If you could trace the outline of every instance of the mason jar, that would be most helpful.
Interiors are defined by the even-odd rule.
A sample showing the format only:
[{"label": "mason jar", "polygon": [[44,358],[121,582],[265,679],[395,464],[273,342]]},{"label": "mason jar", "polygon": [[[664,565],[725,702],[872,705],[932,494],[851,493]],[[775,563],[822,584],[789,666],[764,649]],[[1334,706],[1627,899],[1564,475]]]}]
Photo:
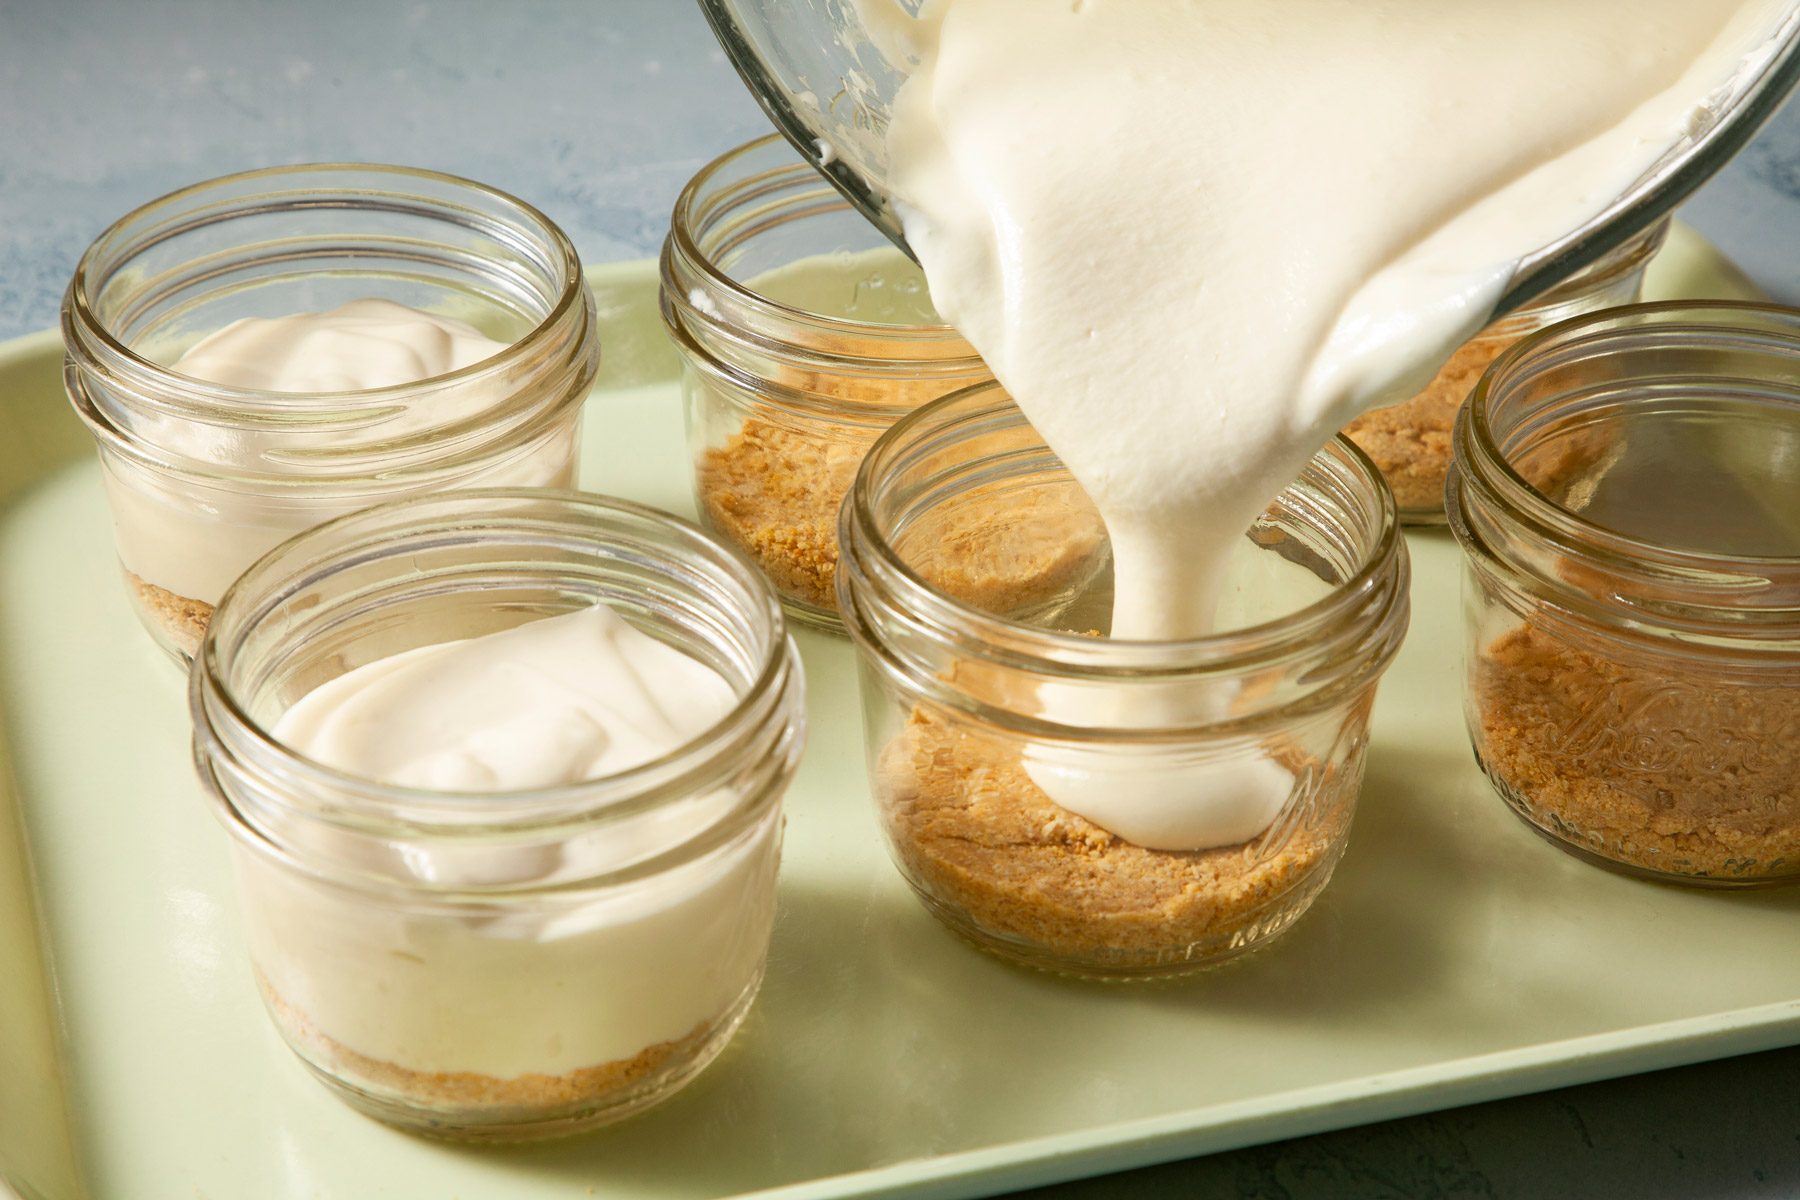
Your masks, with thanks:
[{"label": "mason jar", "polygon": [[[1362,775],[1375,690],[1408,625],[1408,559],[1388,491],[1369,460],[1341,437],[1319,453],[1246,534],[1225,583],[1217,633],[1200,639],[1159,642],[1108,639],[1110,572],[1069,576],[1064,587],[998,611],[968,599],[960,581],[973,565],[1043,557],[1059,544],[1089,538],[1099,526],[1080,487],[997,385],[984,385],[938,400],[899,422],[867,456],[842,514],[839,601],[859,658],[870,785],[893,861],[930,912],[979,947],[1020,963],[1097,978],[1168,975],[1204,967],[1259,946],[1292,925],[1325,885],[1345,846]],[[1140,833],[1134,798],[1153,795],[1208,835],[1171,846]],[[1123,804],[1098,817],[1089,803],[1097,792]]]},{"label": "mason jar", "polygon": [[1442,525],[1445,519],[1444,488],[1452,457],[1452,435],[1458,411],[1485,370],[1501,353],[1536,331],[1573,316],[1636,302],[1641,297],[1646,269],[1665,241],[1669,223],[1663,220],[1533,302],[1487,326],[1459,348],[1424,389],[1407,401],[1362,415],[1344,431],[1381,469],[1395,496],[1403,525]]},{"label": "mason jar", "polygon": [[991,376],[978,354],[932,308],[922,273],[777,136],[768,136],[729,152],[701,170],[680,194],[661,260],[661,314],[682,361],[682,383],[698,510],[706,526],[742,549],[766,572],[796,621],[839,632],[834,589],[837,511],[865,451],[895,420],[924,402]]},{"label": "mason jar", "polygon": [[[483,490],[391,502],[332,522],[285,543],[253,566],[223,597],[202,644],[190,684],[198,775],[229,840],[255,980],[280,1033],[311,1071],[356,1108],[396,1125],[467,1140],[513,1139],[576,1131],[627,1115],[670,1095],[718,1055],[743,1019],[762,978],[774,913],[782,796],[798,764],[804,725],[801,670],[775,597],[747,561],[688,524],[645,507],[569,492]],[[486,634],[603,603],[637,628],[718,671],[739,697],[729,715],[679,750],[609,777],[528,791],[444,792],[380,784],[324,765],[285,746],[272,732],[284,711],[314,688],[371,662],[431,644]]]},{"label": "mason jar", "polygon": [[1625,872],[1670,882],[1724,886],[1800,881],[1800,324],[1800,312],[1768,306],[1714,303],[1641,305],[1571,320],[1539,333],[1500,358],[1476,388],[1459,423],[1449,493],[1450,526],[1465,552],[1466,710],[1475,754],[1502,799],[1537,832],[1580,857]]},{"label": "mason jar", "polygon": [[[173,193],[126,215],[91,244],[76,268],[62,311],[67,395],[95,438],[121,562],[137,612],[158,644],[183,662],[192,656],[215,604],[234,578],[277,543],[324,520],[395,497],[477,486],[574,486],[580,409],[597,370],[599,347],[593,307],[573,245],[546,216],[511,196],[465,179],[403,167],[341,164],[281,167],[222,177]],[[227,386],[191,377],[172,366],[186,348],[241,318],[287,318],[373,297],[464,322],[506,347],[483,361],[435,378],[375,389],[301,394]]]}]

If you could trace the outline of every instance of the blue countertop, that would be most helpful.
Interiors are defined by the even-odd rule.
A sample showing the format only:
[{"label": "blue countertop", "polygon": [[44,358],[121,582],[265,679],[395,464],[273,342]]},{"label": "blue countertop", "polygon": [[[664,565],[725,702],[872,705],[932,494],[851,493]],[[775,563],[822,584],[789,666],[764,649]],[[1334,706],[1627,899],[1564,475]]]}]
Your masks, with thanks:
[{"label": "blue countertop", "polygon": [[[716,47],[694,4],[677,0],[586,0],[252,3],[223,0],[0,0],[0,339],[51,326],[74,260],[93,237],[124,211],[175,187],[230,171],[282,163],[336,159],[391,161],[442,169],[493,183],[536,203],[566,228],[588,263],[650,255],[660,243],[676,191],[711,156],[768,128]],[[1214,1195],[1274,1200],[1338,1197],[1707,1198],[1800,1197],[1800,1049],[1789,1049],[1286,1142],[1037,1192],[1069,1200],[1118,1195]],[[1800,103],[1792,104],[1684,212],[1778,299],[1800,304]]]}]

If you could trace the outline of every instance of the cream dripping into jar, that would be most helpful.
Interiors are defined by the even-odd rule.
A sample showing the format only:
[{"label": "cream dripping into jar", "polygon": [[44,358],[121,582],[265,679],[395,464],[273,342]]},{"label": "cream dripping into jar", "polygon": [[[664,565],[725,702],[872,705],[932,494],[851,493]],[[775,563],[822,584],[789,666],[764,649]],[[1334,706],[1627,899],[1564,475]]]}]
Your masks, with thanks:
[{"label": "cream dripping into jar", "polygon": [[[866,5],[870,28],[898,38],[913,63],[887,127],[891,190],[938,310],[966,336],[1093,500],[1109,532],[1116,580],[1110,636],[1136,640],[1185,640],[1213,633],[1227,559],[1253,520],[1323,444],[1360,412],[1410,395],[1490,316],[1516,261],[1600,212],[1704,114],[1710,97],[1762,46],[1790,5],[1765,0],[1566,0],[1329,3],[1315,0],[1047,5],[1035,0],[928,0],[909,21],[884,4]],[[1030,776],[1058,804],[1150,849],[1200,849],[1245,841],[1280,811],[1292,777],[1275,761],[1238,765],[1220,779],[1164,770],[1154,756],[1044,747],[1026,752]],[[1132,725],[1225,719],[1235,699],[1230,688],[1125,698],[1046,687],[1039,703],[1051,721],[1105,727],[1130,702]]]}]

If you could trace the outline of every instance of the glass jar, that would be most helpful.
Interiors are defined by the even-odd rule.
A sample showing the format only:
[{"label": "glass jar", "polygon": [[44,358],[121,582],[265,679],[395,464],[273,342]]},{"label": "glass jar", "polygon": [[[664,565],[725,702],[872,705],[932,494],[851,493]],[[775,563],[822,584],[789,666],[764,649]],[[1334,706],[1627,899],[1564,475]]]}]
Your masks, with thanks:
[{"label": "glass jar", "polygon": [[[494,1141],[576,1131],[632,1113],[674,1092],[719,1053],[747,1012],[762,976],[773,921],[782,796],[799,762],[804,722],[801,670],[777,601],[749,563],[683,521],[635,505],[567,492],[483,490],[393,502],[337,520],[289,541],[250,568],[218,605],[190,679],[197,771],[229,835],[252,967],[275,1024],[305,1065],[353,1106],[388,1122],[451,1137]],[[634,625],[719,671],[740,695],[736,710],[683,749],[608,778],[523,792],[450,793],[389,786],[342,773],[290,751],[270,734],[284,710],[317,686],[375,660],[426,645],[493,632],[600,602]]]},{"label": "glass jar", "polygon": [[1571,320],[1531,337],[1498,360],[1476,388],[1459,422],[1448,496],[1451,528],[1465,551],[1467,716],[1475,753],[1499,794],[1533,829],[1576,855],[1625,872],[1667,881],[1724,886],[1800,881],[1800,312],[1756,305],[1682,303],[1637,306]]},{"label": "glass jar", "polygon": [[[580,411],[597,369],[599,346],[593,305],[573,245],[549,219],[517,199],[477,183],[431,172],[379,165],[308,165],[261,170],[214,179],[166,196],[122,218],[91,245],[76,268],[63,308],[67,395],[96,440],[120,558],[139,616],[160,646],[184,662],[192,656],[217,601],[236,575],[279,542],[322,521],[394,497],[476,486],[574,486]],[[326,394],[276,393],[203,382],[170,367],[188,345],[238,319],[324,311],[363,297],[382,299],[467,322],[508,348],[462,370],[406,385]]]},{"label": "glass jar", "polygon": [[932,310],[922,273],[780,139],[770,135],[725,154],[698,173],[678,199],[661,261],[663,319],[680,354],[686,417],[698,509],[706,526],[742,549],[767,573],[795,620],[810,626],[840,632],[834,589],[837,511],[865,451],[896,419],[924,402],[992,376],[974,350]]},{"label": "glass jar", "polygon": [[[1179,642],[1117,641],[1097,636],[1110,618],[1110,572],[1093,573],[999,613],[956,596],[970,566],[1045,555],[1056,543],[1100,536],[1081,489],[998,386],[988,384],[941,399],[899,422],[869,453],[843,511],[839,602],[859,653],[869,773],[882,827],[896,865],[931,912],[977,945],[1019,963],[1094,977],[1160,976],[1198,969],[1261,945],[1294,923],[1326,883],[1345,845],[1362,774],[1375,686],[1400,645],[1408,620],[1408,560],[1388,492],[1368,459],[1342,438],[1320,452],[1248,533],[1233,565],[1216,635]],[[1263,815],[1208,849],[1170,850],[1138,844],[1054,803],[1038,783],[1065,764],[1093,766],[1126,797],[1153,789],[1197,813],[1257,800]]]},{"label": "glass jar", "polygon": [[1457,414],[1484,371],[1500,354],[1537,330],[1577,315],[1636,302],[1641,296],[1646,269],[1664,242],[1669,226],[1665,219],[1550,291],[1537,301],[1489,325],[1461,346],[1423,390],[1407,401],[1364,414],[1345,428],[1345,433],[1376,462],[1393,491],[1403,525],[1442,525],[1445,519],[1444,486],[1452,458],[1452,434]]}]

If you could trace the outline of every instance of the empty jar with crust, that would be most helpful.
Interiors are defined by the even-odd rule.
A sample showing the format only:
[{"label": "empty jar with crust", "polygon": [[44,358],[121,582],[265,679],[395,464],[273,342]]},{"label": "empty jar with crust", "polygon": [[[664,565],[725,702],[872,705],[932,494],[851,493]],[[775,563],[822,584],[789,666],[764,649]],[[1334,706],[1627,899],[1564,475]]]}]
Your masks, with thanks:
[{"label": "empty jar with crust", "polygon": [[1499,359],[1478,386],[1459,424],[1449,495],[1451,527],[1465,552],[1467,716],[1475,753],[1501,797],[1538,833],[1581,857],[1625,872],[1668,881],[1723,886],[1800,881],[1800,312],[1756,305],[1659,303],[1581,317],[1541,332]]},{"label": "empty jar with crust", "polygon": [[[773,922],[783,794],[797,766],[804,726],[801,669],[775,596],[748,561],[691,525],[649,509],[570,492],[482,490],[382,504],[294,538],[251,568],[218,605],[190,680],[197,768],[215,813],[228,832],[251,966],[274,1022],[297,1056],[348,1103],[382,1120],[448,1137],[492,1141],[572,1132],[625,1116],[674,1092],[718,1055],[747,1013],[762,977]],[[596,606],[720,675],[736,700],[723,717],[673,751],[598,778],[521,790],[456,791],[379,783],[298,753],[281,738],[283,714],[318,687],[391,657]],[[520,686],[560,687],[545,669],[521,662],[511,667]],[[519,733],[502,724],[482,732],[486,746]]]},{"label": "empty jar with crust", "polygon": [[1458,411],[1485,370],[1501,353],[1536,331],[1569,317],[1636,302],[1641,296],[1646,268],[1663,244],[1669,226],[1666,220],[1636,237],[1527,306],[1491,324],[1461,346],[1421,391],[1405,402],[1366,413],[1344,430],[1377,464],[1392,489],[1403,525],[1441,525],[1445,519],[1444,484],[1452,459],[1452,435]]},{"label": "empty jar with crust", "polygon": [[895,420],[924,402],[992,376],[972,348],[934,313],[921,272],[778,137],[770,135],[732,151],[701,170],[678,198],[662,259],[661,314],[681,357],[685,409],[698,509],[704,524],[748,553],[768,575],[796,621],[828,630],[839,630],[834,591],[837,511],[865,451]]},{"label": "empty jar with crust", "polygon": [[[573,246],[548,218],[512,196],[464,179],[402,167],[316,164],[260,170],[205,182],[161,198],[120,219],[84,253],[71,282],[63,312],[67,394],[96,440],[118,551],[138,613],[160,646],[183,661],[192,656],[214,605],[236,575],[279,542],[320,522],[394,497],[476,486],[573,486],[581,407],[596,372],[599,351],[594,311]],[[396,341],[364,320],[334,340],[308,321],[338,319],[345,304],[406,327]],[[264,367],[284,360],[297,369],[284,374]],[[285,379],[306,378],[305,390],[287,390]]]},{"label": "empty jar with crust", "polygon": [[[1226,585],[1218,633],[1181,642],[1116,641],[1102,636],[1111,609],[1110,571],[1089,569],[1088,540],[1105,535],[1079,486],[995,384],[943,398],[901,421],[868,455],[844,511],[840,603],[860,660],[869,774],[880,821],[896,865],[931,913],[979,946],[1016,962],[1074,974],[1113,977],[1172,975],[1200,968],[1261,945],[1293,924],[1325,885],[1345,846],[1359,789],[1375,687],[1399,646],[1408,621],[1408,560],[1388,492],[1368,459],[1341,437],[1319,454],[1246,535]],[[1059,590],[999,612],[971,599],[967,575],[1057,557],[1073,566]],[[1166,841],[1168,812],[1206,832]]]}]

